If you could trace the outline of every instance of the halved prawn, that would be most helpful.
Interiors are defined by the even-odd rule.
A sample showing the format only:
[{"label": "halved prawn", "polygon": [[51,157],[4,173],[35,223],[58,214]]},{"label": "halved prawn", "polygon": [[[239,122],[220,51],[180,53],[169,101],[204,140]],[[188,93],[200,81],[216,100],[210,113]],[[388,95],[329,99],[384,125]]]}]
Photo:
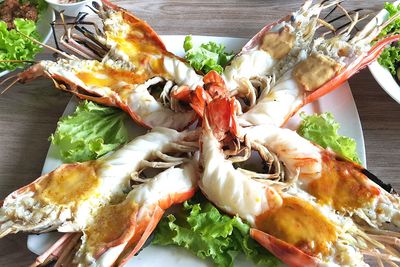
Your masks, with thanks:
[{"label": "halved prawn", "polygon": [[378,57],[386,45],[399,39],[400,35],[387,36],[371,47],[371,43],[386,26],[399,16],[384,20],[378,19],[380,15],[375,17],[360,31],[353,38],[351,33],[357,23],[360,20],[357,12],[351,19],[351,24],[333,37],[329,38],[322,36],[313,40],[308,49],[302,56],[300,61],[295,64],[274,82],[272,78],[267,85],[263,87],[262,91],[255,104],[243,113],[238,115],[238,121],[240,125],[245,126],[258,125],[270,123],[281,126],[303,106],[319,98],[335,89],[344,82],[361,69],[368,65]]},{"label": "halved prawn", "polygon": [[188,161],[180,167],[171,167],[152,178],[147,178],[145,182],[133,188],[121,203],[104,205],[98,209],[91,220],[82,231],[83,235],[80,239],[74,238],[65,241],[64,235],[58,244],[39,257],[35,265],[48,262],[49,258],[57,261],[57,265],[76,266],[122,266],[139,251],[160,220],[165,210],[174,204],[190,199],[196,191],[198,175],[195,163]]},{"label": "halved prawn", "polygon": [[255,104],[257,91],[255,87],[264,87],[268,85],[270,76],[279,79],[287,70],[291,68],[302,59],[309,49],[315,35],[317,29],[321,26],[331,27],[330,25],[319,18],[320,12],[338,3],[337,1],[323,1],[314,5],[311,0],[306,0],[299,10],[279,20],[264,27],[246,44],[225,69],[222,76],[232,94],[247,98],[250,107]]},{"label": "halved prawn", "polygon": [[[56,230],[63,232],[84,232],[84,246],[88,246],[94,258],[98,257],[108,248],[124,244],[133,238],[131,249],[135,249],[137,244],[141,244],[143,235],[155,227],[158,217],[164,209],[176,202],[183,201],[193,195],[196,185],[196,177],[193,165],[187,164],[180,168],[172,168],[163,172],[147,183],[138,186],[133,193],[126,195],[131,189],[130,180],[144,182],[139,179],[133,179],[138,171],[146,167],[159,168],[164,168],[181,165],[186,159],[169,155],[164,153],[185,153],[197,150],[197,136],[196,132],[178,132],[174,130],[165,128],[156,128],[148,134],[138,137],[117,151],[106,155],[99,159],[82,163],[66,164],[62,165],[54,171],[39,178],[32,183],[10,194],[4,201],[0,210],[0,237],[21,231],[38,233]],[[113,217],[113,211],[122,219],[113,218],[113,223],[120,223],[120,228],[114,228],[101,224]],[[167,189],[168,180],[177,182]],[[151,162],[158,158],[165,162]],[[118,239],[123,233],[123,238]],[[127,250],[127,255],[132,251]]]},{"label": "halved prawn", "polygon": [[[231,103],[228,99],[218,98],[209,103],[204,114],[203,129],[200,141],[201,156],[200,163],[203,170],[199,183],[200,188],[207,198],[227,213],[237,215],[244,219],[253,227],[250,233],[253,238],[289,266],[317,266],[328,264],[335,266],[366,266],[363,260],[363,255],[373,256],[380,262],[400,262],[400,258],[392,247],[394,239],[389,241],[384,233],[377,231],[373,234],[367,233],[349,217],[336,212],[335,206],[323,203],[296,183],[295,179],[283,182],[271,180],[281,177],[274,174],[258,173],[248,170],[234,167],[233,163],[238,161],[237,155],[233,154],[233,158],[227,160],[227,153],[232,156],[232,151],[223,151],[227,147],[237,147],[239,143],[231,141],[236,139],[234,110]],[[275,140],[285,139],[285,135],[275,133],[273,128],[269,134],[270,127],[257,126],[246,132],[246,141],[251,149],[255,149],[263,158],[268,155],[268,144]],[[303,153],[296,162],[298,167],[290,174],[299,175],[302,171],[308,175],[309,167],[305,165],[310,161]],[[252,134],[256,136],[272,136],[266,143],[254,138]],[[293,147],[286,147],[287,152],[291,151]],[[285,131],[272,125],[279,131]],[[221,110],[215,114],[214,110]],[[285,155],[290,159],[292,155]],[[299,147],[304,147],[300,142]]]},{"label": "halved prawn", "polygon": [[[400,197],[396,194],[391,194],[389,188],[361,166],[345,159],[328,150],[322,148],[305,139],[292,130],[279,128],[273,125],[263,125],[252,127],[244,128],[242,132],[249,140],[263,145],[272,153],[276,155],[277,159],[286,167],[286,179],[295,181],[298,187],[315,197],[319,203],[330,206],[339,213],[357,217],[375,229],[390,226],[400,229]],[[385,187],[383,189],[379,184]]]},{"label": "halved prawn", "polygon": [[[103,1],[103,6],[99,8],[98,14],[103,19],[104,27],[104,33],[96,28],[96,33],[89,33],[86,28],[79,27],[80,19],[70,28],[66,29],[67,41],[60,42],[70,51],[87,59],[84,60],[57,50],[61,56],[68,58],[56,61],[41,61],[24,72],[18,75],[17,82],[27,82],[40,76],[46,75],[55,82],[56,87],[73,93],[81,98],[91,100],[103,104],[118,107],[129,113],[134,120],[143,126],[149,128],[159,126],[182,130],[192,124],[196,118],[194,112],[182,105],[176,100],[170,97],[170,93],[182,86],[194,89],[197,85],[202,86],[202,76],[197,74],[192,67],[182,59],[167,51],[161,40],[151,27],[125,10],[114,5],[107,1]],[[71,28],[76,27],[83,31],[88,40],[75,41],[76,35],[71,33]],[[101,57],[93,55],[101,49]],[[102,61],[93,60],[97,58]],[[82,41],[86,45],[81,45]]]}]

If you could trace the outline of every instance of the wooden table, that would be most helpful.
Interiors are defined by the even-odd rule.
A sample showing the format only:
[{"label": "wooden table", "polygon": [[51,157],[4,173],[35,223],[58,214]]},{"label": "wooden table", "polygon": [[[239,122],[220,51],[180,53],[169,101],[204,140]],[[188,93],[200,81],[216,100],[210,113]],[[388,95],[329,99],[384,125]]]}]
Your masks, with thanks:
[{"label": "wooden table", "polygon": [[[35,177],[39,177],[49,145],[48,137],[55,130],[56,124],[71,96],[54,89],[51,81],[44,79],[39,79],[26,85],[17,85],[0,98],[0,198],[4,198],[7,194],[31,181]],[[118,4],[134,12],[137,16],[146,20],[160,34],[190,34],[241,37],[251,37],[264,25],[277,19],[297,9],[302,1],[267,1],[263,0],[233,1],[185,1],[181,0],[167,1],[117,1]],[[350,83],[360,116],[363,127],[367,155],[368,169],[384,180],[393,184],[395,188],[400,189],[399,165],[400,159],[400,106],[385,93],[375,81],[368,70],[364,70],[350,79]],[[35,256],[26,249],[26,234],[18,234],[9,236],[0,240],[0,266],[26,266],[34,260]],[[347,1],[346,5],[350,8],[362,7],[368,10],[379,10],[383,5],[383,1]],[[41,57],[50,59],[51,53],[46,50]]]}]

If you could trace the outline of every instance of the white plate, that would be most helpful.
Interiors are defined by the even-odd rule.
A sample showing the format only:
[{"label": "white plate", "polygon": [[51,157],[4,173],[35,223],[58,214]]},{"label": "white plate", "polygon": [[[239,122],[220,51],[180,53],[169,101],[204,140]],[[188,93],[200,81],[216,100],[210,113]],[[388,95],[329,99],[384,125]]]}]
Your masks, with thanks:
[{"label": "white plate", "polygon": [[[50,23],[54,21],[55,19],[55,14],[53,10],[49,5],[47,9],[47,10],[40,14],[40,18],[37,23],[37,29],[41,37],[42,37],[40,41],[45,44],[48,41],[52,34],[52,31]],[[11,72],[12,71],[6,70],[1,72],[0,73],[0,77],[1,77]]]},{"label": "white plate", "polygon": [[[307,113],[318,113],[328,111],[333,113],[336,119],[341,125],[340,133],[353,138],[357,141],[359,154],[364,167],[366,163],[363,134],[357,110],[348,83],[345,83],[338,89],[302,109]],[[148,246],[139,255],[133,258],[128,262],[127,266],[144,266],[148,267],[189,266],[193,267],[202,266],[213,266],[208,262],[200,259],[183,249],[175,247],[170,247]],[[198,36],[193,36],[194,46],[198,45],[205,42],[212,41],[225,44],[228,51],[239,51],[243,45],[247,42],[248,39],[238,38]],[[33,252],[37,254],[43,253],[56,239],[60,234],[55,233],[28,236],[28,248]],[[184,37],[179,35],[175,36],[161,36],[169,51],[181,56],[184,54],[182,46]],[[43,173],[48,173],[54,169],[62,163],[60,159],[57,155],[56,149],[51,145],[43,167]],[[129,127],[131,137],[144,133],[144,130],[139,128],[133,122]],[[63,115],[72,113],[76,106],[77,100],[73,98],[68,105]],[[297,114],[288,122],[288,127],[292,129],[296,128],[300,120]],[[239,258],[234,266],[252,266],[254,265],[243,258]]]}]

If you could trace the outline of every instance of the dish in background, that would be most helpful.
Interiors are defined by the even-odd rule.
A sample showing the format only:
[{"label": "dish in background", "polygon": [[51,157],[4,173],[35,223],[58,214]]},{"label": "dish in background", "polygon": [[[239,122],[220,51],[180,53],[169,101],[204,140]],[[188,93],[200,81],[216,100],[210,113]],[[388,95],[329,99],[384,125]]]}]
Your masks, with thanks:
[{"label": "dish in background", "polygon": [[[380,86],[397,102],[400,103],[400,87],[398,82],[395,77],[391,74],[389,70],[382,66],[376,61],[371,64],[368,67],[371,73]],[[385,10],[380,11],[377,16],[382,20],[388,17],[389,13]],[[396,1],[392,4],[396,6],[400,4],[400,1]]]},{"label": "dish in background", "polygon": [[[299,112],[304,111],[308,114],[315,113],[319,113],[328,111],[333,114],[337,122],[341,124],[340,134],[354,138],[357,143],[357,151],[361,159],[362,165],[366,167],[365,149],[363,135],[360,120],[350,88],[347,82],[333,92],[304,107],[291,119],[285,127],[292,129],[296,129],[300,121]],[[134,266],[144,266],[149,267],[166,266],[185,267],[183,266],[200,267],[206,267],[213,266],[207,261],[202,260],[183,248],[172,246],[163,247],[150,245],[141,251],[139,255],[132,258],[126,265],[127,267]],[[41,254],[53,244],[62,234],[54,232],[35,235],[29,235],[27,243],[28,249],[34,253]],[[248,40],[244,38],[216,37],[204,36],[192,36],[194,46],[211,41],[224,44],[226,47],[226,51],[239,51]],[[161,37],[168,50],[179,56],[184,56],[184,51],[182,45],[184,41],[185,35],[170,35]],[[53,170],[63,163],[62,162],[54,145],[50,145],[49,151],[46,157],[42,173],[47,173]],[[126,124],[130,138],[143,134],[146,130],[133,122]],[[73,113],[78,103],[77,97],[73,97],[66,107],[63,116]],[[242,257],[238,257],[235,266],[256,266]]]},{"label": "dish in background", "polygon": [[[61,3],[61,1],[72,1],[70,0],[45,0],[53,9],[59,12],[63,12],[64,15],[72,17],[76,17],[80,12],[85,12],[90,14],[94,12],[87,6],[93,5],[92,4],[92,2],[96,2],[98,1],[88,0],[79,1],[71,3]],[[74,1],[76,0],[71,0]]]},{"label": "dish in background", "polygon": [[400,104],[400,87],[398,83],[389,71],[378,63],[377,61],[376,61],[371,64],[368,67],[371,73],[377,82],[394,100]]},{"label": "dish in background", "polygon": [[[36,25],[37,25],[37,30],[42,38],[40,41],[45,44],[46,43],[47,43],[52,34],[52,31],[50,23],[55,20],[55,15],[53,10],[49,5],[46,10],[42,13],[40,14],[41,16]],[[9,70],[4,70],[6,71],[0,71],[0,77],[1,77],[11,72],[13,72]]]}]

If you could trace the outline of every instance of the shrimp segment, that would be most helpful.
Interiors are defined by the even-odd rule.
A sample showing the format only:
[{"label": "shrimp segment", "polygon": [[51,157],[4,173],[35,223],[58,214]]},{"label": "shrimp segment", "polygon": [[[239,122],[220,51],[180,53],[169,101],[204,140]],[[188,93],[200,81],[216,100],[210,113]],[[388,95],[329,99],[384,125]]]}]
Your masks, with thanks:
[{"label": "shrimp segment", "polygon": [[127,112],[136,122],[145,127],[150,128],[157,126],[163,126],[181,130],[187,127],[194,121],[196,117],[194,112],[189,110],[174,111],[166,107],[151,94],[151,90],[159,90],[158,87],[166,87],[166,81],[164,78],[139,75],[125,66],[118,66],[118,64],[109,60],[107,64],[92,60],[82,60],[78,61],[70,60],[59,60],[58,62],[46,61],[40,61],[40,66],[47,75],[54,80],[58,88],[72,93],[83,99],[88,99],[105,105],[118,107]]},{"label": "shrimp segment", "polygon": [[[57,88],[68,91],[83,99],[88,99],[104,105],[113,106],[120,108],[125,111],[138,123],[147,128],[151,128],[159,126],[182,130],[191,125],[196,119],[195,113],[175,99],[171,98],[170,94],[182,86],[191,90],[203,85],[201,76],[197,74],[191,66],[182,59],[167,51],[161,40],[151,27],[125,10],[105,1],[98,13],[104,24],[104,33],[95,26],[97,33],[90,33],[83,28],[79,28],[79,21],[75,26],[85,33],[95,46],[105,52],[100,56],[92,57],[85,55],[84,57],[93,60],[85,60],[59,52],[67,58],[56,62],[50,61],[41,61],[27,70],[19,74],[17,80],[23,83],[44,75],[53,80]],[[78,52],[80,56],[87,48],[75,41],[61,43],[74,52]],[[76,36],[69,31],[73,29],[68,29],[66,35]]]},{"label": "shrimp segment", "polygon": [[[322,201],[319,197],[307,189],[307,185],[319,180],[324,173],[324,153],[322,149],[300,138],[289,140],[296,133],[271,125],[258,126],[241,129],[240,133],[245,134],[246,144],[251,148],[276,154],[278,160],[283,162],[284,175],[262,179],[262,174],[240,168],[235,168],[229,158],[227,159],[223,147],[229,146],[235,136],[229,124],[218,119],[227,119],[216,115],[215,109],[232,110],[229,99],[216,98],[208,104],[205,111],[201,139],[201,163],[203,171],[200,178],[199,187],[209,200],[228,213],[237,215],[246,220],[253,228],[250,233],[253,238],[289,266],[318,266],[329,263],[335,266],[366,266],[362,255],[373,255],[378,259],[384,259],[392,263],[400,261],[399,257],[389,247],[393,240],[386,240],[383,234],[368,234],[370,230],[356,224],[351,217],[346,215],[332,203]],[[370,197],[380,197],[381,193],[374,184],[366,178],[363,182],[357,175],[354,179],[362,183],[365,197],[360,199],[367,207],[370,203],[364,199]],[[345,192],[353,193],[353,199],[361,195],[354,193],[354,184],[350,183],[348,188],[344,188]],[[321,188],[320,193],[332,184],[325,183]],[[240,146],[236,140],[234,147],[241,152]],[[334,175],[335,168],[328,170],[329,174]],[[219,123],[217,128],[209,123]],[[272,164],[268,164],[270,171]]]},{"label": "shrimp segment", "polygon": [[312,41],[317,27],[319,14],[323,10],[335,4],[335,1],[330,1],[313,5],[311,1],[305,1],[302,7],[298,10],[276,22],[266,26],[258,33],[244,46],[242,50],[231,62],[226,68],[222,76],[231,92],[243,96],[256,89],[252,86],[261,80],[265,80],[269,76],[273,76],[277,79],[285,72],[300,60],[303,54],[307,52]]},{"label": "shrimp segment", "polygon": [[[256,103],[243,113],[238,115],[238,121],[241,126],[248,126],[266,124],[274,124],[280,127],[303,106],[319,98],[335,89],[353,75],[378,57],[383,49],[386,45],[399,39],[400,35],[388,36],[371,47],[371,43],[376,37],[394,18],[384,21],[373,18],[365,28],[353,37],[351,37],[350,33],[354,24],[346,31],[329,39],[322,37],[317,38],[312,41],[307,52],[303,54],[301,59],[285,71],[282,75],[277,78],[275,83],[272,78],[264,84],[259,97],[257,98]],[[358,12],[353,19],[356,23],[358,19]]]},{"label": "shrimp segment", "polygon": [[[91,219],[91,215],[100,207],[109,203],[118,202],[130,189],[129,185],[131,174],[141,169],[144,163],[162,156],[163,152],[186,151],[194,150],[197,148],[179,144],[190,134],[186,132],[179,133],[174,130],[163,128],[156,128],[151,132],[135,139],[114,153],[106,155],[97,160],[83,163],[66,164],[62,165],[54,171],[39,178],[32,183],[12,193],[5,199],[0,211],[0,237],[21,231],[27,231],[36,233],[57,230],[61,232],[72,232],[81,231]],[[170,163],[173,165],[178,163]]]},{"label": "shrimp segment", "polygon": [[400,200],[397,195],[391,194],[369,179],[363,167],[339,157],[332,152],[321,148],[300,136],[295,132],[288,129],[284,129],[271,125],[263,125],[252,127],[244,128],[242,132],[248,139],[261,144],[266,147],[284,164],[289,174],[293,174],[298,173],[296,183],[300,188],[316,198],[318,202],[324,205],[328,205],[340,213],[356,216],[375,228],[380,228],[388,224],[388,223],[396,227],[400,227]]},{"label": "shrimp segment", "polygon": [[[203,169],[199,184],[200,188],[207,198],[221,209],[228,213],[237,215],[244,219],[254,228],[274,237],[271,251],[285,263],[292,265],[297,262],[299,267],[309,263],[317,265],[323,262],[334,261],[338,264],[345,264],[357,266],[358,260],[362,259],[361,252],[344,243],[349,233],[339,231],[343,223],[335,213],[319,207],[310,195],[300,190],[285,190],[268,183],[261,183],[253,179],[240,170],[233,167],[232,162],[226,159],[219,140],[220,134],[215,135],[208,123],[208,116],[206,113],[201,138],[201,162]],[[257,230],[252,230],[252,235],[256,237]],[[341,260],[342,253],[348,260]],[[261,241],[266,236],[255,239]],[[281,257],[289,253],[291,257]],[[229,131],[229,127],[224,130]]]},{"label": "shrimp segment", "polygon": [[192,197],[195,193],[197,181],[197,174],[194,165],[189,163],[177,168],[172,167],[162,172],[142,185],[136,187],[129,193],[124,201],[118,204],[106,206],[101,209],[93,219],[93,224],[89,225],[83,232],[82,242],[73,262],[88,265],[94,264],[98,265],[111,266],[116,260],[118,265],[124,265],[131,257],[137,253],[157,225],[165,210],[174,204],[182,202]]}]

